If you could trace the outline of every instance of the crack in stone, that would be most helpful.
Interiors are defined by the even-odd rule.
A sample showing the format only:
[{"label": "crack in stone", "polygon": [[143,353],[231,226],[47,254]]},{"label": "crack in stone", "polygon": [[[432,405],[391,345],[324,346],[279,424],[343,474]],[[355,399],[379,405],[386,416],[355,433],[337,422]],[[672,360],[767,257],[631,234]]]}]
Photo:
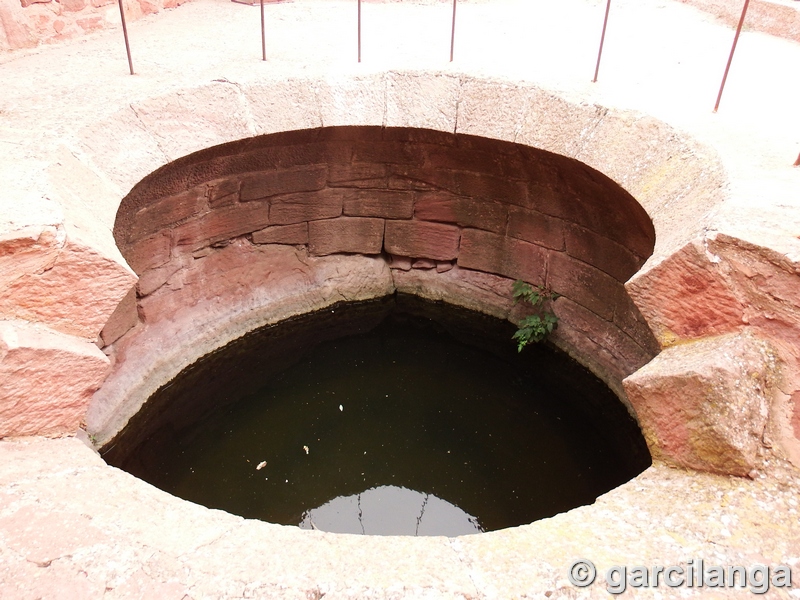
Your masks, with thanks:
[{"label": "crack in stone", "polygon": [[256,120],[252,112],[250,104],[242,88],[240,83],[230,80],[225,77],[220,77],[211,81],[214,82],[232,85],[236,88],[243,108],[246,126],[251,135],[254,136],[258,135],[258,130],[256,126]]},{"label": "crack in stone", "polygon": [[459,77],[458,95],[456,99],[455,109],[454,114],[454,124],[453,133],[454,135],[458,133],[458,122],[459,112],[464,86],[467,79],[463,77]]},{"label": "crack in stone", "polygon": [[361,505],[361,494],[359,494],[358,497],[358,517],[362,532],[362,535],[365,534],[365,531],[362,519],[363,515],[363,513]]},{"label": "crack in stone", "polygon": [[429,497],[430,495],[426,494],[423,501],[420,514],[416,521],[415,536],[419,536],[419,529],[425,510]]},{"label": "crack in stone", "polygon": [[471,565],[466,562],[455,545],[459,541],[455,538],[451,538],[446,541],[453,551],[460,564],[464,566],[466,574],[473,586],[475,591],[475,598],[484,598],[485,596],[480,590],[471,572]]},{"label": "crack in stone", "polygon": [[162,146],[159,140],[149,129],[144,122],[136,109],[132,104],[128,104],[129,107],[133,113],[146,135],[151,138],[162,155],[166,159],[165,162],[171,162],[172,158],[170,156]]}]

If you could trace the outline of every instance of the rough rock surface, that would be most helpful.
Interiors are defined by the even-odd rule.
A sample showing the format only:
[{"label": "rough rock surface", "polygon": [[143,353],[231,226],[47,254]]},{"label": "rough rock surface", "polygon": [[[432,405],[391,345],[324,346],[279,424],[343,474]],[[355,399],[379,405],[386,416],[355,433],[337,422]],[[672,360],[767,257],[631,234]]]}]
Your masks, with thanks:
[{"label": "rough rock surface", "polygon": [[323,308],[339,301],[356,301],[386,296],[394,291],[389,268],[383,259],[354,255],[309,256],[307,250],[279,244],[259,246],[240,239],[214,252],[190,260],[187,266],[173,275],[156,291],[140,300],[139,309],[143,324],[116,342],[109,350],[114,358],[114,370],[94,398],[86,416],[87,429],[102,443],[110,439],[157,389],[202,356],[260,326]]},{"label": "rough rock surface", "polygon": [[[631,481],[599,498],[597,502],[532,524],[490,533],[456,538],[337,535],[245,519],[180,500],[103,463],[100,458],[76,439],[31,439],[0,441],[0,587],[8,600],[37,597],[182,598],[447,598],[608,598],[604,572],[613,565],[685,565],[689,559],[704,559],[708,565],[791,565],[794,583],[800,575],[797,553],[800,544],[799,481],[796,473],[777,464],[752,481],[653,466]],[[686,598],[739,598],[750,593],[739,588],[666,588],[662,582],[658,589],[629,589],[625,597],[655,597],[677,593]],[[597,582],[580,590],[567,579],[569,565],[578,558],[587,558],[597,565]],[[772,588],[766,598],[793,598],[796,591]]]},{"label": "rough rock surface", "polygon": [[745,476],[763,462],[763,444],[768,412],[772,399],[768,397],[777,376],[775,352],[768,345],[749,334],[733,334],[686,343],[669,348],[624,381],[624,387],[640,421],[653,457],[682,467]]},{"label": "rough rock surface", "polygon": [[93,343],[80,341],[72,337],[21,321],[0,321],[0,423],[0,438],[6,436],[62,434],[66,431],[74,431],[81,425],[92,395],[101,385],[109,370],[109,360]]}]

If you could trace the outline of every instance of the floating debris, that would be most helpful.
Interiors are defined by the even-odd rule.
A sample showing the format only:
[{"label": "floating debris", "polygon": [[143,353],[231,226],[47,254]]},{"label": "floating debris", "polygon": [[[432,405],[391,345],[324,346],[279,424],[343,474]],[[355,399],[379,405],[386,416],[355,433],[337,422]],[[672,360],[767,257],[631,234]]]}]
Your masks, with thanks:
[{"label": "floating debris", "polygon": [[339,410],[342,411],[343,411],[343,405],[340,404],[339,406]]},{"label": "floating debris", "polygon": [[262,461],[257,465],[256,470],[260,470],[263,469],[266,465],[267,464],[266,461]]},{"label": "floating debris", "polygon": [[303,449],[308,456],[309,453],[309,448],[306,444],[305,446],[304,444]]}]

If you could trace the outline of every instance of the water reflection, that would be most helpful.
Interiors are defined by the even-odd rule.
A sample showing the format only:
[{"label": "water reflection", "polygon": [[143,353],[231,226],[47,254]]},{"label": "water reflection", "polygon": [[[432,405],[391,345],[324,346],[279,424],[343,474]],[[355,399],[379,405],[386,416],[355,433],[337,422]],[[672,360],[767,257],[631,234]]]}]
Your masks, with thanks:
[{"label": "water reflection", "polygon": [[484,532],[478,520],[458,507],[434,495],[420,492],[397,486],[386,485],[372,488],[358,494],[337,497],[319,507],[305,512],[299,526],[304,529],[319,529],[327,532],[365,534],[371,535],[456,536]]}]

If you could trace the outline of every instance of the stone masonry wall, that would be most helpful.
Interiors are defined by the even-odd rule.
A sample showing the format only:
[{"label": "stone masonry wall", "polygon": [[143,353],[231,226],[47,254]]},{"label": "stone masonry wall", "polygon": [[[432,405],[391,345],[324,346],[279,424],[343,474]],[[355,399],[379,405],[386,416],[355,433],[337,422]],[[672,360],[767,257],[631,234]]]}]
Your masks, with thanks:
[{"label": "stone masonry wall", "polygon": [[[247,289],[277,285],[274,274],[288,261],[308,262],[333,255],[351,254],[375,257],[391,268],[391,288],[467,306],[505,318],[518,319],[525,307],[512,305],[511,285],[517,279],[550,287],[562,296],[551,307],[561,320],[553,340],[601,376],[624,398],[620,381],[649,361],[658,351],[658,344],[622,286],[653,252],[653,225],[639,204],[610,179],[574,160],[508,142],[415,129],[368,127],[349,127],[298,131],[266,136],[201,152],[158,171],[138,185],[121,204],[114,233],[120,249],[140,279],[101,332],[102,343],[115,358],[114,370],[125,370],[125,358],[152,330],[180,319],[177,314],[194,305],[193,326],[197,327],[201,307],[220,302],[240,302]],[[484,295],[464,287],[484,288]]]}]

